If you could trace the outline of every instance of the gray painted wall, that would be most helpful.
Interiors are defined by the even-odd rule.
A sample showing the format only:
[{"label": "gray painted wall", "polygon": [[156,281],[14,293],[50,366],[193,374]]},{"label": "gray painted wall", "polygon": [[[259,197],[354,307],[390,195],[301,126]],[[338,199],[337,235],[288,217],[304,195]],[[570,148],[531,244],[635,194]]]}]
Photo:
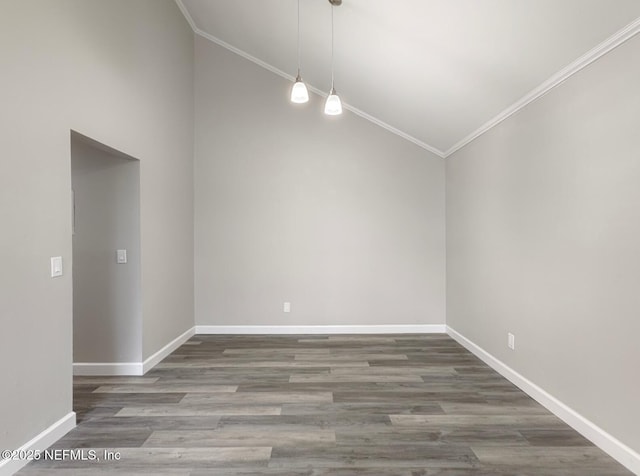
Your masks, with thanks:
[{"label": "gray painted wall", "polygon": [[[142,358],[142,328],[140,274],[140,252],[139,161],[109,153],[72,136],[71,153],[72,186],[74,193],[75,213],[73,241],[73,362],[140,362]],[[127,264],[118,264],[115,252],[119,249],[127,249]]]},{"label": "gray painted wall", "polygon": [[[322,114],[323,100],[313,94],[309,104],[297,107],[287,101],[291,83],[200,37],[196,39],[196,323],[202,325],[327,325],[444,324],[445,314],[444,160],[348,112],[333,121]],[[284,301],[291,302],[292,313],[282,313]]]},{"label": "gray painted wall", "polygon": [[[42,0],[0,1],[0,79],[3,158],[0,162],[0,250],[5,269],[0,275],[0,369],[7,392],[0,393],[0,448],[16,448],[71,410],[72,312],[69,130],[75,130],[141,159],[142,359],[150,355],[193,324],[193,34],[171,0]],[[638,134],[640,37],[633,39],[457,153],[447,163],[447,253],[448,319],[451,326],[638,451],[640,443],[633,421],[639,421],[637,372],[640,257]],[[198,324],[417,324],[444,323],[444,161],[348,113],[334,121],[322,116],[320,98],[297,110],[285,100],[291,84],[199,38],[197,52],[196,304]],[[49,256],[64,256],[65,277],[49,279]],[[506,332],[516,333],[516,352],[506,350]],[[292,314],[281,313],[284,300],[293,302]]]},{"label": "gray painted wall", "polygon": [[[0,125],[2,149],[0,164],[0,251],[4,268],[0,276],[0,369],[4,391],[0,392],[0,448],[17,448],[71,411],[72,345],[71,213],[70,130],[75,130],[141,160],[141,212],[143,344],[143,359],[193,325],[193,34],[173,0],[55,0],[0,0]],[[62,278],[49,278],[49,257],[62,255],[66,272]]]},{"label": "gray painted wall", "polygon": [[[640,452],[640,381],[637,377],[640,360],[640,178],[640,37],[635,37],[447,159],[447,324],[635,450]],[[516,335],[516,351],[507,350],[507,331]]]}]

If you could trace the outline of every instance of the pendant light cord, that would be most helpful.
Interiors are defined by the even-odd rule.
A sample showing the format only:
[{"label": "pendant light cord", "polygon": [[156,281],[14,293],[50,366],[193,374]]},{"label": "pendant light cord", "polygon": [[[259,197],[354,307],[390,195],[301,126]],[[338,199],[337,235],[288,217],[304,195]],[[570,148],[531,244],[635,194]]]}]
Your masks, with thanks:
[{"label": "pendant light cord", "polygon": [[334,7],[332,3],[331,8],[331,40],[332,38],[331,45],[331,88],[333,92],[334,86]]},{"label": "pendant light cord", "polygon": [[298,47],[298,72],[297,76],[299,77],[300,76],[301,58],[301,52],[300,31],[300,0],[298,0],[297,3],[297,25]]}]

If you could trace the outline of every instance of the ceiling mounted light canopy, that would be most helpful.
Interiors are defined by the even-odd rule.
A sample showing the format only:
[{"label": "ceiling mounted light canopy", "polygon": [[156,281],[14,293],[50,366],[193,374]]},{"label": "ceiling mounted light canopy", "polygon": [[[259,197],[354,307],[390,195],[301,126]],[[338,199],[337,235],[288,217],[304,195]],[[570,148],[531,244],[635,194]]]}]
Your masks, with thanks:
[{"label": "ceiling mounted light canopy", "polygon": [[[309,100],[309,96],[307,88],[301,77],[300,68],[301,59],[300,36],[300,0],[298,0],[297,7],[297,26],[298,36],[297,40],[298,48],[298,65],[297,76],[294,84],[291,91],[291,102],[296,103],[307,103]],[[335,1],[342,1],[340,0],[332,0]]]},{"label": "ceiling mounted light canopy", "polygon": [[327,115],[338,115],[342,114],[342,106],[341,101],[335,90],[334,81],[334,11],[334,7],[342,4],[342,0],[329,0],[331,7],[331,89],[328,97],[325,103],[324,113]]}]

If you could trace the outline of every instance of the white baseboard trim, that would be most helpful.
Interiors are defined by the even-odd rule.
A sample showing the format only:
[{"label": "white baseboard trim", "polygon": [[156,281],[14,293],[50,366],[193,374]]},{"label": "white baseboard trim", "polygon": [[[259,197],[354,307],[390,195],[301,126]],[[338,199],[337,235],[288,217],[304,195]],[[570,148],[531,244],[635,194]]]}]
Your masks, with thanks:
[{"label": "white baseboard trim", "polygon": [[365,334],[386,334],[437,333],[446,333],[446,325],[442,324],[432,324],[430,325],[327,325],[293,326],[286,325],[280,326],[228,326],[206,325],[197,325],[195,328],[195,334],[240,334],[244,335],[255,334],[280,335],[289,334]]},{"label": "white baseboard trim", "polygon": [[459,333],[452,328],[447,326],[447,333],[459,343],[546,408],[627,468],[636,474],[640,474],[640,454],[635,451],[580,414],[553,396]]},{"label": "white baseboard trim", "polygon": [[192,327],[179,336],[149,357],[142,363],[142,375],[146,374],[151,369],[192,337],[196,333],[196,328]]},{"label": "white baseboard trim", "polygon": [[73,364],[73,375],[78,376],[139,376],[143,375],[143,364],[140,362],[107,363],[99,362],[82,362]]},{"label": "white baseboard trim", "polygon": [[[16,450],[18,452],[26,452],[43,451],[50,446],[76,426],[76,416],[75,412],[71,412],[53,424]],[[10,476],[14,474],[26,465],[29,461],[22,459],[18,460],[8,459],[2,459],[0,462],[0,476]]]},{"label": "white baseboard trim", "polygon": [[78,363],[73,363],[73,375],[78,376],[142,376],[166,357],[192,337],[195,333],[195,327],[192,327],[176,338],[142,362],[118,362],[108,363],[100,362]]},{"label": "white baseboard trim", "polygon": [[73,375],[78,376],[142,376],[196,334],[231,334],[252,335],[265,334],[269,335],[288,334],[377,334],[388,333],[392,334],[427,333],[446,333],[447,329],[445,324],[433,324],[431,325],[376,325],[312,326],[229,326],[199,325],[189,329],[142,362],[82,362],[73,364]]}]

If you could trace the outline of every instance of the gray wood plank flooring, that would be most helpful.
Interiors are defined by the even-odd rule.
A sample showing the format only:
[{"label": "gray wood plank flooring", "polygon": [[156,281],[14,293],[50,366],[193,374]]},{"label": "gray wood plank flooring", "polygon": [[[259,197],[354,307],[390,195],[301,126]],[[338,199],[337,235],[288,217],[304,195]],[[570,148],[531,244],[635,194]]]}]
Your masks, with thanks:
[{"label": "gray wood plank flooring", "polygon": [[233,476],[270,475],[311,476],[331,475],[390,476],[493,476],[521,475],[568,476],[617,476],[632,474],[446,335],[353,335],[345,336],[195,336],[143,377],[74,377],[74,406],[79,426],[54,445],[51,449],[95,450],[99,457],[105,449],[120,452],[122,458],[110,461],[34,461],[17,474],[25,476],[58,475],[72,476],[109,475]]}]

